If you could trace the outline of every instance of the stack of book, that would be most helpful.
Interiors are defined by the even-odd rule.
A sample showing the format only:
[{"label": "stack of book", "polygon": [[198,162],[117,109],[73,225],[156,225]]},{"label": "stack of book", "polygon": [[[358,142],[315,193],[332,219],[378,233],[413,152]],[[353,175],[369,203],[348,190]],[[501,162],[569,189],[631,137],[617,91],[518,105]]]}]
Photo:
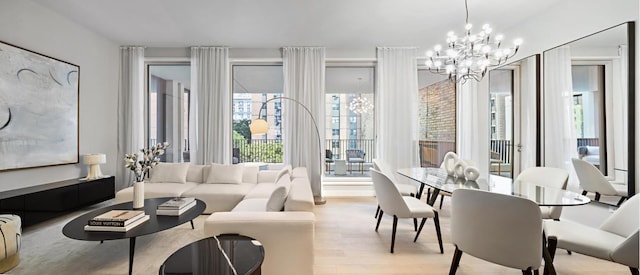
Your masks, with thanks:
[{"label": "stack of book", "polygon": [[83,228],[87,231],[102,231],[125,232],[141,224],[149,219],[149,215],[145,215],[144,211],[138,210],[111,210],[88,221],[88,224]]},{"label": "stack of book", "polygon": [[156,212],[157,215],[178,216],[195,206],[196,204],[195,198],[191,197],[178,197],[180,198],[175,198],[167,201],[159,205]]}]

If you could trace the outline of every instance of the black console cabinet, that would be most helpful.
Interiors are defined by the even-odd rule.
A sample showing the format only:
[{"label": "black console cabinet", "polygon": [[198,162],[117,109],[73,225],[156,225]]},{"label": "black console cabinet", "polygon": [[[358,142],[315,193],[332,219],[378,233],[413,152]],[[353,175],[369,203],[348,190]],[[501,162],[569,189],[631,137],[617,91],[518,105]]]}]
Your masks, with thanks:
[{"label": "black console cabinet", "polygon": [[0,192],[0,213],[5,214],[15,214],[21,217],[23,227],[47,220],[64,214],[81,207],[97,203],[114,198],[115,194],[115,178],[111,176],[109,177],[92,180],[85,180],[75,179],[67,180],[2,192]]}]

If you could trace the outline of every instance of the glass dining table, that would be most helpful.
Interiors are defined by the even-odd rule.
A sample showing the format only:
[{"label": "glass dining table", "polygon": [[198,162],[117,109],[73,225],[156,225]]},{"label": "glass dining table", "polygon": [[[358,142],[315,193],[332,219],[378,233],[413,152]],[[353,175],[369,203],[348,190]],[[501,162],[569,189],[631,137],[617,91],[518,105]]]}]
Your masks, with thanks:
[{"label": "glass dining table", "polygon": [[425,186],[433,187],[433,192],[426,202],[432,207],[441,191],[452,193],[455,189],[477,189],[524,198],[535,202],[540,206],[568,206],[583,205],[590,202],[589,198],[578,193],[561,189],[537,185],[526,181],[513,181],[508,178],[493,176],[488,179],[479,179],[475,181],[469,181],[464,179],[448,176],[445,170],[441,168],[431,168],[415,167],[398,169],[397,173],[421,184],[419,189],[418,194],[422,194]]},{"label": "glass dining table", "polygon": [[[397,173],[421,184],[419,189],[418,194],[422,194],[425,186],[433,187],[433,192],[426,202],[432,207],[438,196],[440,191],[444,191],[452,193],[457,189],[477,189],[524,198],[535,202],[540,206],[570,206],[583,205],[590,202],[590,198],[574,192],[556,188],[541,186],[525,181],[514,181],[508,178],[495,176],[488,179],[480,179],[473,181],[457,178],[448,175],[444,169],[440,168],[432,168],[415,167],[398,169]],[[543,257],[545,261],[545,274],[555,275],[556,273],[554,266],[547,249],[543,249]]]}]

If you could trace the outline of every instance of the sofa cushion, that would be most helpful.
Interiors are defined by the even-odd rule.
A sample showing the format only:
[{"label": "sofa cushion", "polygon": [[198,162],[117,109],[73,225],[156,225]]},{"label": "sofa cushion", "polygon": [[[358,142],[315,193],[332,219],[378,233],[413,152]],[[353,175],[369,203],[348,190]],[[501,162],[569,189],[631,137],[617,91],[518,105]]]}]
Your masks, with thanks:
[{"label": "sofa cushion", "polygon": [[208,176],[205,183],[210,184],[241,184],[243,179],[244,167],[240,165],[225,165],[212,163],[209,168]]},{"label": "sofa cushion", "polygon": [[313,212],[315,205],[314,200],[309,181],[305,178],[297,178],[292,180],[290,189],[285,202],[285,211],[304,211]]},{"label": "sofa cushion", "polygon": [[244,198],[244,200],[257,198],[261,198],[268,199],[273,191],[277,186],[276,184],[270,183],[258,183]]},{"label": "sofa cushion", "polygon": [[204,171],[209,169],[207,165],[199,165],[191,164],[187,172],[186,181],[188,182],[203,183],[206,178],[204,176]]},{"label": "sofa cushion", "polygon": [[244,197],[247,194],[257,185],[254,184],[200,184],[183,193],[182,196],[187,197],[195,197],[205,202],[207,206],[203,213],[210,213],[222,211],[231,211]]},{"label": "sofa cushion", "polygon": [[157,183],[166,182],[177,183],[186,183],[187,172],[189,168],[190,163],[166,163],[160,162],[151,170],[150,177],[148,181],[150,183]]},{"label": "sofa cushion", "polygon": [[266,207],[268,200],[268,198],[255,198],[251,199],[245,199],[243,200],[237,205],[233,208],[232,212],[265,212]]},{"label": "sofa cushion", "polygon": [[270,196],[267,202],[266,207],[266,211],[282,211],[284,207],[285,199],[286,201],[288,191],[285,185],[278,185],[273,191]]},{"label": "sofa cushion", "polygon": [[[178,183],[145,183],[145,198],[175,197],[179,197],[183,195],[184,192],[193,188],[199,185],[198,183],[188,182],[184,184]],[[115,198],[115,203],[120,203],[134,200],[133,199],[133,187],[129,187],[124,189],[117,192]]]},{"label": "sofa cushion", "polygon": [[258,177],[259,167],[255,166],[244,166],[243,169],[242,179],[242,183],[248,183],[257,184],[258,182]]}]

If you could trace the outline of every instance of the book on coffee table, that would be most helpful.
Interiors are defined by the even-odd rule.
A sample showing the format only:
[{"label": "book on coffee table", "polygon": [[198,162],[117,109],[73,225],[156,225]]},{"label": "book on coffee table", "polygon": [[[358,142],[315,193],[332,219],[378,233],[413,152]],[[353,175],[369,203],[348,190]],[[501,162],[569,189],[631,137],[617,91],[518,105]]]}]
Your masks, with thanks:
[{"label": "book on coffee table", "polygon": [[171,209],[164,209],[158,208],[156,211],[156,215],[163,216],[178,216],[187,211],[195,206],[197,202],[194,200],[192,201],[181,208]]},{"label": "book on coffee table", "polygon": [[131,223],[125,226],[99,226],[85,225],[84,228],[85,231],[95,231],[116,232],[126,232],[134,228],[148,220],[150,219],[149,215],[143,215],[142,217],[137,219]]},{"label": "book on coffee table", "polygon": [[138,210],[112,210],[95,217],[87,222],[87,225],[94,226],[108,226],[121,227],[126,226],[136,221],[144,216],[144,211]]},{"label": "book on coffee table", "polygon": [[158,209],[163,209],[174,210],[183,208],[195,201],[195,197],[177,197],[179,198],[174,198],[167,201],[163,203],[158,206]]}]

